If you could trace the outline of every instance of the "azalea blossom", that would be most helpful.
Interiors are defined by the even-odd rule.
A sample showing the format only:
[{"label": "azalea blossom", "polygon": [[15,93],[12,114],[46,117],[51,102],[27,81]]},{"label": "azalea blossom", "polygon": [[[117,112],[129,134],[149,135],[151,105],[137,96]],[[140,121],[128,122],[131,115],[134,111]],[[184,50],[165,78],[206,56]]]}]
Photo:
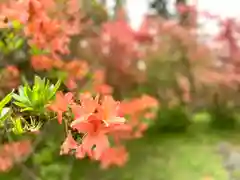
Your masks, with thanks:
[{"label": "azalea blossom", "polygon": [[67,137],[61,147],[60,155],[67,154],[72,150],[77,148],[77,143],[73,138],[70,132]]},{"label": "azalea blossom", "polygon": [[93,114],[98,106],[99,106],[98,102],[98,98],[93,98],[92,96],[88,96],[88,94],[81,94],[80,97],[80,101],[81,105],[73,105],[72,107],[72,111],[74,115],[75,121],[74,119],[73,124],[76,123],[81,122],[87,120],[89,116]]},{"label": "azalea blossom", "polygon": [[125,148],[121,146],[121,147],[108,148],[101,156],[100,158],[101,166],[104,169],[108,168],[109,166],[114,165],[123,166],[126,162],[128,159],[128,153],[127,153]]},{"label": "azalea blossom", "polygon": [[97,114],[99,119],[101,119],[107,126],[112,123],[124,123],[126,121],[124,117],[119,117],[120,103],[115,101],[111,96],[105,96],[102,101],[100,106],[97,108],[98,112]]},{"label": "azalea blossom", "polygon": [[61,92],[57,92],[56,97],[56,99],[53,103],[48,106],[49,109],[55,112],[57,112],[58,120],[59,124],[62,124],[62,114],[68,110],[69,105],[74,104],[73,100],[72,97],[73,99],[73,94],[71,93],[66,93],[65,95]]},{"label": "azalea blossom", "polygon": [[88,121],[73,123],[71,127],[74,129],[75,129],[80,133],[84,134],[84,136],[82,139],[82,145],[83,151],[90,152],[95,146],[95,158],[98,159],[104,150],[109,147],[109,143],[108,138],[106,134],[107,132],[105,127],[101,120],[97,119],[97,117],[93,115],[92,115],[88,117]]},{"label": "azalea blossom", "polygon": [[4,172],[10,170],[16,162],[17,162],[22,158],[27,155],[31,152],[31,142],[27,140],[21,140],[23,141],[14,142],[7,144],[2,145],[0,148],[0,171]]}]

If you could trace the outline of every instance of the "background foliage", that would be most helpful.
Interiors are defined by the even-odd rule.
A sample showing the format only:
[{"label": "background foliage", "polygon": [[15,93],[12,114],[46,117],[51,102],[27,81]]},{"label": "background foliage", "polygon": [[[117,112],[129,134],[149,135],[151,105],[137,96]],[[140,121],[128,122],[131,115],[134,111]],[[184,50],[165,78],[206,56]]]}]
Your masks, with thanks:
[{"label": "background foliage", "polygon": [[[167,10],[165,0],[151,2],[149,6],[156,10],[155,14],[147,15],[138,31],[133,30],[128,23],[123,1],[116,1],[114,16],[110,16],[105,8],[106,2],[93,0],[82,1],[72,0],[67,1],[43,0],[13,1],[7,0],[0,4],[0,94],[0,131],[1,135],[0,162],[1,178],[33,180],[108,179],[130,180],[141,179],[177,180],[184,179],[212,179],[225,180],[232,171],[227,169],[217,150],[218,144],[225,140],[233,145],[228,151],[229,155],[236,154],[239,142],[239,104],[240,100],[239,89],[239,48],[238,44],[239,22],[235,19],[220,19],[209,12],[198,12],[194,6],[188,6],[185,1],[176,1],[177,15],[171,15]],[[72,124],[79,115],[79,109],[73,109],[77,106],[87,107],[94,110],[92,114],[98,114],[104,106],[104,97],[112,97],[121,102],[116,116],[125,117],[127,121],[122,128],[114,130],[109,138],[110,144],[115,146],[99,158],[100,164],[92,159],[96,148],[93,146],[87,157],[81,158],[73,147],[79,139],[84,139],[87,134],[77,132],[78,128],[74,129]],[[220,23],[221,31],[211,44],[202,43],[197,32],[196,16],[197,12],[216,19]],[[94,109],[94,102],[83,99],[92,96],[99,95],[98,107]],[[116,106],[110,100],[105,104],[110,110]],[[229,163],[233,166],[239,164],[238,160]],[[73,139],[69,139],[69,132]]]}]

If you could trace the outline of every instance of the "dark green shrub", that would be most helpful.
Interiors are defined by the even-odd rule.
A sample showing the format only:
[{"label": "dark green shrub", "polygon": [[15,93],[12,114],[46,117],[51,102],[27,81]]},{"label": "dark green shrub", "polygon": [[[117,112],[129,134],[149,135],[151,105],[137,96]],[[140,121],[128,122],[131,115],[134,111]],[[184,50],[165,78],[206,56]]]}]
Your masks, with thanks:
[{"label": "dark green shrub", "polygon": [[232,108],[225,106],[227,105],[221,104],[223,105],[212,105],[209,109],[208,111],[211,117],[210,126],[212,128],[222,130],[226,130],[235,129],[237,125],[237,120],[235,116],[234,111]]},{"label": "dark green shrub", "polygon": [[188,114],[187,109],[183,106],[178,105],[180,106],[168,107],[161,107],[158,112],[155,126],[159,131],[168,133],[177,132],[175,133],[181,132],[185,132],[188,128],[191,123],[191,120],[189,115]]},{"label": "dark green shrub", "polygon": [[212,102],[208,111],[210,115],[211,119],[210,123],[210,127],[214,129],[224,130],[228,130],[235,129],[237,124],[237,119],[234,112],[234,105],[229,103],[229,101],[224,98],[224,94],[222,92],[222,94],[215,92],[212,97]]}]

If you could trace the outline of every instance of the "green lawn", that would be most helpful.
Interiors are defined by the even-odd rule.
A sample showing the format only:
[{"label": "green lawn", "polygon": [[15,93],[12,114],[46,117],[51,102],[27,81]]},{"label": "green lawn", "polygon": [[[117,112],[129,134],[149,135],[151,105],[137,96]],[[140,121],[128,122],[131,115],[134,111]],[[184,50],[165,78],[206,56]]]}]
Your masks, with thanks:
[{"label": "green lawn", "polygon": [[[211,132],[203,128],[198,131],[195,129],[186,134],[178,134],[166,135],[153,133],[148,135],[141,139],[135,141],[129,142],[128,147],[130,154],[130,160],[124,168],[115,168],[105,171],[99,170],[99,165],[93,162],[76,160],[73,167],[70,180],[201,180],[203,177],[211,175],[215,180],[226,180],[226,174],[221,165],[221,158],[215,151],[218,143],[222,141],[229,141],[235,144],[240,144],[240,133],[227,133]],[[0,176],[0,179],[22,179],[18,176],[13,177],[7,176]],[[61,158],[56,154],[57,159],[53,160],[56,164],[61,163]],[[52,178],[49,177],[42,180],[61,180],[61,178]],[[60,171],[65,173],[66,169],[65,168]],[[62,177],[58,170],[58,176]]]},{"label": "green lawn", "polygon": [[75,179],[88,180],[92,179],[105,180],[200,180],[207,176],[211,176],[217,180],[223,180],[227,179],[226,173],[222,167],[221,158],[215,151],[218,143],[224,140],[231,141],[236,144],[239,138],[240,143],[240,135],[236,134],[222,134],[217,136],[213,133],[208,132],[201,135],[192,134],[184,135],[163,135],[158,138],[153,138],[147,137],[138,141],[133,142],[129,145],[130,155],[130,161],[124,168],[120,169],[115,168],[105,172],[98,171],[94,167],[94,170],[90,169],[85,172],[83,178],[77,178]]}]

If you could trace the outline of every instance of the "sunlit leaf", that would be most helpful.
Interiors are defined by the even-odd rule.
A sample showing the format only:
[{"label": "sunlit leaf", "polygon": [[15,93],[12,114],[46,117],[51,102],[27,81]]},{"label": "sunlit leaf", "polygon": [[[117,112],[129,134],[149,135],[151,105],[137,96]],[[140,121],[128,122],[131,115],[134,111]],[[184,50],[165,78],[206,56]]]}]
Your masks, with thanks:
[{"label": "sunlit leaf", "polygon": [[28,99],[23,95],[13,94],[12,96],[15,100],[26,103],[28,102]]},{"label": "sunlit leaf", "polygon": [[16,39],[18,40],[14,43],[14,49],[18,49],[23,46],[24,42],[24,40],[19,38],[20,39]]},{"label": "sunlit leaf", "polygon": [[0,115],[0,125],[2,126],[3,125],[5,120],[9,118],[11,115],[11,108],[3,108]]},{"label": "sunlit leaf", "polygon": [[22,112],[27,111],[31,111],[35,110],[31,107],[27,107],[26,108],[19,110]]},{"label": "sunlit leaf", "polygon": [[56,93],[61,83],[60,79],[55,85],[54,85],[50,83],[50,81],[44,78],[42,80],[39,76],[35,76],[34,79],[34,83],[32,87],[30,87],[28,83],[24,78],[23,81],[25,82],[24,85],[19,87],[19,94],[14,94],[13,98],[17,101],[13,103],[21,108],[20,110],[21,112],[26,111],[32,111],[40,113],[40,114],[45,112],[44,111],[45,107]]},{"label": "sunlit leaf", "polygon": [[22,28],[22,26],[21,22],[20,22],[16,20],[14,20],[13,22],[12,20],[12,25],[14,29],[18,29],[17,30]]},{"label": "sunlit leaf", "polygon": [[29,105],[19,102],[14,102],[14,104],[20,107],[25,108]]},{"label": "sunlit leaf", "polygon": [[19,117],[13,120],[13,129],[12,129],[15,134],[20,134],[24,133],[24,130],[22,126],[22,121],[21,117]]},{"label": "sunlit leaf", "polygon": [[10,102],[12,98],[12,93],[14,92],[9,93],[6,97],[5,95],[4,100],[3,98],[0,102],[0,112],[6,104]]},{"label": "sunlit leaf", "polygon": [[54,85],[56,86],[53,86],[51,94],[49,97],[50,100],[54,95],[55,95],[59,88],[61,84],[61,80],[58,80],[56,84]]}]

